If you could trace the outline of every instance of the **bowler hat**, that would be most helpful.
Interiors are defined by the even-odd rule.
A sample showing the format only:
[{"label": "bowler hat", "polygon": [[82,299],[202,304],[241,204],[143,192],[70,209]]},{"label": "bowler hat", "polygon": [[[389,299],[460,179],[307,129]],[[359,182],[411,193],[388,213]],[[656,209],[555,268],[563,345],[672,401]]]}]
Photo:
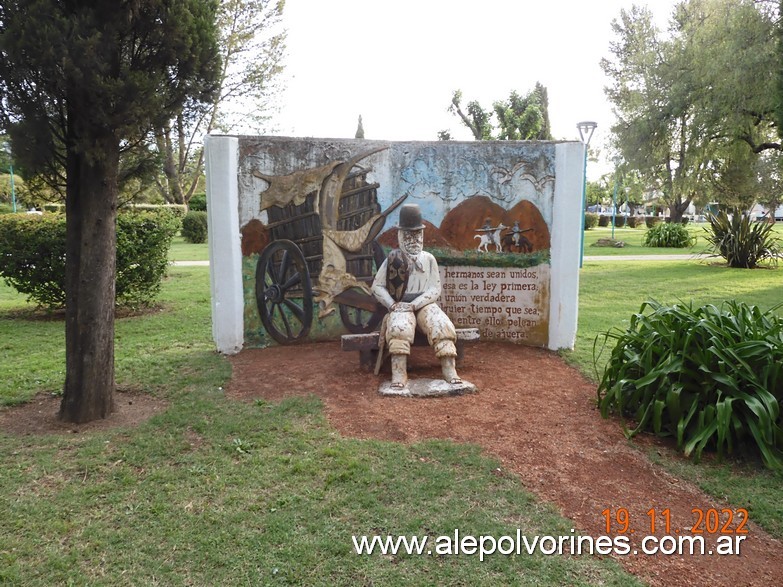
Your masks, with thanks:
[{"label": "bowler hat", "polygon": [[425,227],[422,221],[422,216],[420,208],[417,204],[406,204],[401,207],[399,217],[399,225],[395,228],[411,231],[424,229]]}]

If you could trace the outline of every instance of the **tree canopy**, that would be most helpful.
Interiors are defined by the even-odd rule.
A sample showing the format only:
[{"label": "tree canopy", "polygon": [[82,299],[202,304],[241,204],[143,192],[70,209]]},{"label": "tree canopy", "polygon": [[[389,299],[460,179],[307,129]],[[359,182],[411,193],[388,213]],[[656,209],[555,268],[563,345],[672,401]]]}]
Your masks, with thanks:
[{"label": "tree canopy", "polygon": [[209,101],[203,102],[188,99],[174,116],[156,129],[156,140],[153,151],[159,156],[159,172],[156,177],[158,191],[166,202],[182,204],[189,201],[203,175],[203,156],[202,136],[217,129],[229,133],[239,122],[261,128],[270,118],[272,101],[279,91],[278,80],[283,70],[282,61],[285,49],[286,32],[281,28],[284,0],[219,0],[217,9],[218,43],[220,66],[216,80],[216,90]]},{"label": "tree canopy", "polygon": [[[612,127],[614,148],[630,166],[638,171],[650,188],[657,191],[669,206],[673,219],[678,219],[693,199],[703,202],[714,197],[738,198],[738,188],[749,194],[752,181],[758,182],[758,175],[753,174],[755,154],[780,150],[775,122],[777,57],[776,35],[780,25],[771,3],[748,0],[685,0],[676,5],[666,34],[656,28],[649,10],[637,6],[623,11],[613,23],[614,39],[610,45],[610,57],[602,60],[602,67],[612,82],[605,90],[617,116],[617,123]],[[740,182],[740,172],[746,174]]]},{"label": "tree canopy", "polygon": [[[469,129],[476,140],[552,140],[548,111],[548,97],[546,88],[538,82],[534,89],[523,96],[515,91],[511,92],[508,99],[495,101],[491,110],[486,110],[475,100],[467,103],[465,112],[462,106],[462,93],[459,89],[453,93],[449,111],[458,116],[463,124]],[[451,138],[449,131],[439,131],[440,140],[447,140]]]}]

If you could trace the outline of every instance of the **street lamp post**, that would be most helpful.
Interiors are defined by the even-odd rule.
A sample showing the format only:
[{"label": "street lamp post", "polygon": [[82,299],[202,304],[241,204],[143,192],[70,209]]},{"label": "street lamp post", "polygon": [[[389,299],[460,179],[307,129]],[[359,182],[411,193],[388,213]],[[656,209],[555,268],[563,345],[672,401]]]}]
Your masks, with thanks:
[{"label": "street lamp post", "polygon": [[617,176],[615,173],[615,183],[613,193],[613,197],[612,204],[613,202],[612,215],[612,226],[611,237],[614,242],[615,236],[616,210],[616,202],[618,186],[617,180]]},{"label": "street lamp post", "polygon": [[577,124],[580,140],[584,146],[583,182],[582,191],[582,203],[581,207],[582,217],[582,231],[580,247],[580,260],[579,267],[581,268],[583,264],[584,250],[584,243],[585,221],[584,217],[586,209],[586,172],[588,149],[589,144],[598,123],[591,121],[582,121]]},{"label": "street lamp post", "polygon": [[613,192],[612,209],[612,226],[611,237],[613,241],[615,237],[616,215],[616,202],[618,190],[619,180],[618,181],[619,174],[619,170],[620,158],[616,156],[613,161],[615,166],[614,188]]}]

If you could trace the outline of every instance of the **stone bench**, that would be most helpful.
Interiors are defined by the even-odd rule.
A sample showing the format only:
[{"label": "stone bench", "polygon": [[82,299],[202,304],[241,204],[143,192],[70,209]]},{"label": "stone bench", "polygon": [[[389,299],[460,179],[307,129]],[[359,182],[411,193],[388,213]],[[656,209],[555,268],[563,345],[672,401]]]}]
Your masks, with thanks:
[{"label": "stone bench", "polygon": [[[369,371],[373,371],[377,363],[379,331],[369,333],[341,335],[341,347],[343,351],[358,351],[360,367]],[[464,346],[477,343],[480,339],[479,328],[456,328],[457,338],[456,345],[457,353],[456,366],[461,366],[464,354]],[[417,331],[414,341],[413,346],[429,346],[426,336]]]}]

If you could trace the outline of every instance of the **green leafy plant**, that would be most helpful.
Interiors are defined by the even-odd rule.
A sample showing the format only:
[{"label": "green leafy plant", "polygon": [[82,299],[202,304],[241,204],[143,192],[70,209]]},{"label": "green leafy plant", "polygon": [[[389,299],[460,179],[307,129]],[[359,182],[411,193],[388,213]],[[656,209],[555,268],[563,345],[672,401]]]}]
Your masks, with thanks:
[{"label": "green leafy plant", "polygon": [[681,223],[658,223],[648,229],[643,238],[643,245],[650,247],[660,247],[683,248],[692,247],[695,243],[695,238]]},{"label": "green leafy plant", "polygon": [[755,268],[763,261],[769,261],[776,265],[778,258],[783,256],[780,241],[774,233],[774,225],[764,222],[752,222],[748,215],[735,210],[730,216],[725,210],[717,214],[710,214],[708,218],[709,227],[705,227],[706,238],[710,246],[707,251],[710,255],[723,257],[731,268]]},{"label": "green leafy plant", "polygon": [[[0,274],[8,284],[41,306],[51,309],[61,308],[65,303],[65,216],[58,214],[38,215],[7,215],[0,217]],[[117,305],[135,307],[150,304],[157,294],[168,264],[168,251],[179,222],[172,213],[133,212],[120,214],[117,221],[116,292]]]},{"label": "green leafy plant", "polygon": [[596,227],[599,221],[599,215],[594,213],[585,213],[584,218],[584,226],[585,230],[589,230]]},{"label": "green leafy plant", "polygon": [[182,220],[182,227],[181,234],[186,241],[194,244],[206,242],[208,237],[208,230],[207,213],[202,211],[189,211]]},{"label": "green leafy plant", "polygon": [[614,342],[610,358],[600,380],[597,393],[601,414],[605,417],[614,412],[630,417],[636,424],[625,432],[630,437],[644,430],[676,438],[677,447],[698,460],[705,448],[715,449],[720,456],[739,447],[747,447],[758,452],[768,468],[783,469],[783,422],[779,405],[783,396],[783,319],[773,313],[775,308],[764,313],[757,307],[734,301],[725,302],[719,307],[708,305],[694,308],[692,304],[667,306],[648,300],[632,318],[626,331],[610,331],[596,337],[593,350],[595,365],[599,357],[598,344],[603,337],[604,346],[610,341]]},{"label": "green leafy plant", "polygon": [[195,193],[190,199],[188,203],[188,209],[191,211],[207,211],[207,200],[206,193],[201,192],[199,193]]}]

